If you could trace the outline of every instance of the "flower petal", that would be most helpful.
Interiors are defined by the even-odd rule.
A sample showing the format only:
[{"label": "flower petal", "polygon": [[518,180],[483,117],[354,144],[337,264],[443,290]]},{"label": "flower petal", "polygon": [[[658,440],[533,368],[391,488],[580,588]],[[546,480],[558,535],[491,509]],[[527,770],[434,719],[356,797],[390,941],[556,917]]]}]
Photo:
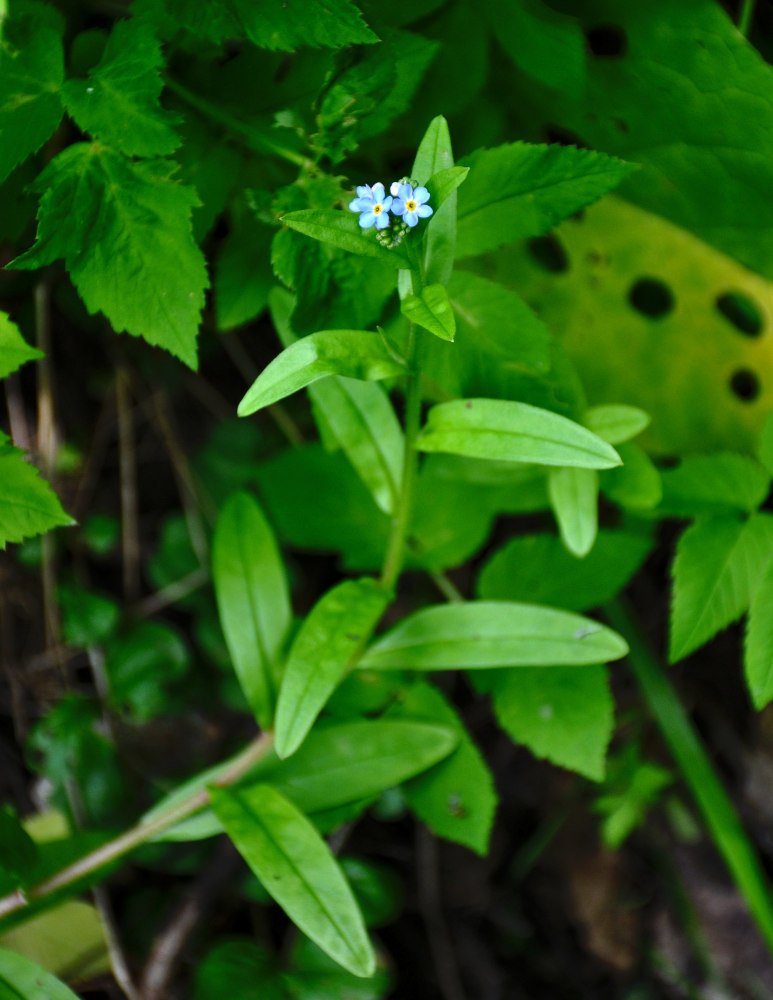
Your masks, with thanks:
[{"label": "flower petal", "polygon": [[410,184],[405,184],[400,185],[399,190],[399,196],[403,201],[412,200],[413,198],[413,190]]},{"label": "flower petal", "polygon": [[425,187],[421,186],[416,188],[413,195],[414,199],[417,203],[422,204],[428,201],[430,197],[429,191]]},{"label": "flower petal", "polygon": [[388,212],[394,200],[392,196],[386,196],[383,201],[382,205],[384,212]]},{"label": "flower petal", "polygon": [[380,202],[384,199],[385,195],[385,191],[384,187],[382,183],[378,182],[372,186],[372,194],[375,201]]},{"label": "flower petal", "polygon": [[403,218],[409,227],[413,227],[417,225],[418,217],[415,211],[408,211],[404,213]]},{"label": "flower petal", "polygon": [[378,218],[372,211],[362,214],[358,220],[360,228],[368,228],[372,227]]},{"label": "flower petal", "polygon": [[349,203],[349,209],[354,212],[360,212],[372,210],[373,204],[371,199],[362,197],[364,198],[356,198]]},{"label": "flower petal", "polygon": [[386,228],[389,224],[389,215],[385,212],[376,216],[376,229],[382,229]]},{"label": "flower petal", "polygon": [[390,185],[390,193],[393,197],[397,197],[399,194],[400,183],[396,181]]},{"label": "flower petal", "polygon": [[418,216],[422,218],[426,218],[433,214],[433,210],[430,206],[426,205],[419,205],[416,210]]},{"label": "flower petal", "polygon": [[356,192],[359,198],[372,198],[372,193],[371,189],[369,185],[363,185],[356,188]]},{"label": "flower petal", "polygon": [[402,200],[398,198],[394,198],[392,202],[391,209],[392,213],[396,215],[402,215],[405,210],[405,205]]}]

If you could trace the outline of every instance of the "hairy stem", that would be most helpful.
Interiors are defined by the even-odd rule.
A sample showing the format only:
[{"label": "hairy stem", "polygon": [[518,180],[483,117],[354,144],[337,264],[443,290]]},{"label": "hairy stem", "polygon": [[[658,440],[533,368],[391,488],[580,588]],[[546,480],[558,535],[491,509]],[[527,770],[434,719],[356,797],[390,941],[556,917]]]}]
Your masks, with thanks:
[{"label": "hairy stem", "polygon": [[[134,827],[59,871],[49,878],[26,891],[18,890],[0,899],[0,919],[48,895],[70,886],[124,856],[134,849],[195,813],[209,804],[209,790],[205,788],[191,793],[189,797],[172,808],[145,822],[140,822]],[[234,757],[229,766],[212,784],[218,787],[229,787],[246,774],[273,747],[273,733],[265,732],[253,740],[241,753]]]}]

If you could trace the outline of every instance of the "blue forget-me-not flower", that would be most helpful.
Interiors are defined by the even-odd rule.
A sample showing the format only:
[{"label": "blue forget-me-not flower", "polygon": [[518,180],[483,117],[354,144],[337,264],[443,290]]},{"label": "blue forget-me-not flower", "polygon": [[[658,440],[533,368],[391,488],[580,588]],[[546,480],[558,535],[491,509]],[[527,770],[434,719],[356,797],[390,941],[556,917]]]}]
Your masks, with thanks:
[{"label": "blue forget-me-not flower", "polygon": [[385,194],[384,186],[379,182],[372,186],[365,185],[356,187],[358,197],[350,202],[349,207],[351,211],[361,213],[358,221],[361,228],[371,228],[375,223],[376,229],[385,229],[389,224],[389,210],[393,203],[393,197]]},{"label": "blue forget-me-not flower", "polygon": [[401,183],[397,189],[397,196],[391,201],[391,211],[396,215],[401,216],[406,224],[410,227],[416,227],[419,218],[426,218],[433,214],[433,209],[425,203],[430,199],[430,193],[424,186],[415,187],[407,183]]}]

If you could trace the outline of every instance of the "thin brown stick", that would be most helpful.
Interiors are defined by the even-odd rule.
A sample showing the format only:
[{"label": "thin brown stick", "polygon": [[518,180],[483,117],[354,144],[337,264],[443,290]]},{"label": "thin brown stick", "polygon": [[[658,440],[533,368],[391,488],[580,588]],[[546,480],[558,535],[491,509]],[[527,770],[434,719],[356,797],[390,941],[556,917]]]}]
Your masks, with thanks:
[{"label": "thin brown stick", "polygon": [[229,841],[224,840],[211,863],[191,885],[184,899],[154,942],[152,950],[142,975],[140,989],[141,1000],[162,1000],[167,994],[167,990],[173,979],[187,942],[217,897],[224,891],[234,874],[242,868],[242,862],[238,853]]},{"label": "thin brown stick", "polygon": [[26,452],[32,448],[32,436],[23,401],[19,377],[17,373],[12,373],[5,378],[4,382],[11,437],[15,445]]},{"label": "thin brown stick", "polygon": [[445,1000],[466,1000],[456,959],[456,953],[444,917],[440,887],[437,842],[431,833],[421,824],[416,825],[416,842],[419,904],[427,932],[433,963],[441,993]]}]

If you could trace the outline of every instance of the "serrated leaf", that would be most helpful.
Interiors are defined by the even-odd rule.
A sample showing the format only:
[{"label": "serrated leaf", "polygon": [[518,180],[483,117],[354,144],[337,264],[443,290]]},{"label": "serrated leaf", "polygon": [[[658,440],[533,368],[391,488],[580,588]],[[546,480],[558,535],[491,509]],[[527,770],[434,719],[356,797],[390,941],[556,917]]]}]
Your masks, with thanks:
[{"label": "serrated leaf", "polygon": [[497,721],[515,742],[526,746],[536,755],[599,782],[604,777],[606,752],[614,727],[614,703],[609,689],[608,672],[603,665],[590,665],[581,670],[559,667],[548,669],[533,668],[493,671],[475,675],[474,681],[478,690],[490,692]]},{"label": "serrated leaf", "polygon": [[213,540],[212,559],[213,579],[219,614],[231,658],[245,696],[262,727],[271,729],[279,674],[279,656],[291,619],[289,594],[283,563],[271,528],[258,502],[247,492],[237,492],[231,496],[220,511]]},{"label": "serrated leaf", "polygon": [[404,669],[427,670],[544,665],[580,665],[617,659],[627,654],[627,644],[618,634],[596,622],[572,613],[534,605],[499,601],[472,601],[462,604],[426,608],[410,615],[374,643],[357,664],[361,669]]},{"label": "serrated leaf", "polygon": [[362,481],[368,488],[378,506],[387,514],[391,514],[395,508],[401,480],[404,448],[403,433],[393,407],[385,391],[378,383],[361,381],[341,376],[333,376],[308,386],[309,395],[315,408],[322,414],[331,435],[344,452]]},{"label": "serrated leaf", "polygon": [[591,551],[582,561],[570,555],[556,536],[542,533],[513,539],[496,552],[484,565],[479,577],[476,592],[480,598],[525,601],[562,607],[575,611],[586,611],[612,600],[638,570],[653,547],[653,540],[648,535],[602,528]]},{"label": "serrated leaf", "polygon": [[247,392],[238,407],[238,416],[246,416],[285,397],[326,376],[339,375],[365,380],[378,380],[404,374],[405,370],[389,351],[380,335],[369,331],[349,330],[325,330],[314,333],[295,342],[269,363]]},{"label": "serrated leaf", "polygon": [[400,693],[395,708],[390,710],[389,716],[423,718],[443,725],[458,734],[459,743],[453,753],[428,770],[402,785],[403,796],[416,815],[438,835],[466,846],[482,855],[486,854],[498,799],[490,770],[458,714],[436,687],[420,682]]},{"label": "serrated leaf", "polygon": [[119,20],[111,32],[99,63],[85,80],[73,79],[66,82],[62,90],[65,107],[81,129],[95,138],[130,156],[155,156],[169,154],[181,144],[173,128],[178,119],[160,106],[159,99],[163,85],[159,70],[164,64],[161,48],[150,26],[141,20]]},{"label": "serrated leaf", "polygon": [[318,601],[302,625],[288,653],[276,713],[276,751],[281,758],[288,757],[298,749],[325,703],[354,661],[356,654],[362,649],[392,598],[373,578],[364,578],[356,581],[346,581],[333,588]]},{"label": "serrated leaf", "polygon": [[364,230],[359,226],[356,214],[330,209],[306,209],[283,215],[282,222],[288,227],[311,238],[352,253],[375,258],[396,268],[410,268],[410,263],[404,246],[388,249],[380,245],[376,240],[376,233],[372,230]]},{"label": "serrated leaf", "polygon": [[754,514],[746,522],[730,515],[705,515],[696,520],[681,536],[672,568],[673,588],[669,652],[670,662],[676,662],[695,650],[743,614],[748,607],[773,553],[773,516],[766,514]]},{"label": "serrated leaf", "polygon": [[25,460],[23,451],[9,445],[7,436],[0,432],[0,550],[9,542],[19,542],[26,538],[43,533],[55,527],[75,524],[74,520],[64,511],[58,498],[47,482],[39,476],[39,469]]},{"label": "serrated leaf", "polygon": [[4,180],[16,166],[41,147],[57,128],[62,117],[62,109],[59,91],[64,78],[64,57],[62,41],[63,23],[60,14],[42,4],[30,3],[20,10],[13,7],[3,23],[3,45],[0,49],[0,181]]},{"label": "serrated leaf", "polygon": [[598,473],[592,469],[576,468],[552,469],[548,477],[548,493],[551,505],[557,521],[562,539],[568,550],[581,559],[591,551],[595,541],[598,529]]},{"label": "serrated leaf", "polygon": [[770,489],[770,476],[762,465],[749,456],[728,452],[722,452],[711,455],[687,455],[682,457],[678,466],[661,470],[662,497],[656,512],[667,516],[688,518],[703,514],[738,511],[751,513],[764,501]]},{"label": "serrated leaf", "polygon": [[492,399],[461,399],[435,405],[429,412],[426,423],[417,440],[417,447],[424,452],[442,452],[480,458],[551,465],[603,469],[621,465],[619,457],[612,447],[582,426],[558,414],[522,403]]},{"label": "serrated leaf", "polygon": [[293,52],[299,46],[322,46],[337,47],[356,44],[372,44],[380,40],[366,24],[360,12],[350,0],[293,0],[292,4],[256,4],[251,0],[231,0],[227,5],[218,0],[236,16],[247,38],[260,48]]},{"label": "serrated leaf", "polygon": [[621,444],[617,449],[623,464],[617,468],[602,471],[599,476],[599,486],[604,495],[609,499],[623,507],[636,511],[654,509],[662,499],[663,491],[660,472],[648,455],[638,443],[629,441]]},{"label": "serrated leaf", "polygon": [[744,646],[744,669],[746,681],[754,707],[758,710],[763,709],[773,698],[773,561],[768,566],[752,598],[747,623]]},{"label": "serrated leaf", "polygon": [[554,145],[546,146],[518,142],[475,152],[463,162],[470,168],[470,175],[459,194],[458,213],[457,252],[459,257],[474,256],[527,236],[542,235],[557,223],[614,188],[636,169],[636,165],[589,150]]},{"label": "serrated leaf", "polygon": [[4,378],[29,361],[44,358],[44,353],[36,348],[30,347],[24,340],[16,325],[12,322],[6,313],[0,312],[0,379]]},{"label": "serrated leaf", "polygon": [[420,295],[409,294],[402,299],[401,310],[404,316],[410,321],[415,323],[442,340],[453,342],[456,330],[455,317],[445,287],[440,284],[426,285],[421,291]]},{"label": "serrated leaf", "polygon": [[5,948],[0,948],[0,995],[6,1000],[56,1000],[77,1000],[76,995],[63,983],[33,961]]},{"label": "serrated leaf", "polygon": [[619,444],[627,441],[641,433],[650,424],[650,416],[644,411],[636,407],[619,404],[591,406],[585,413],[584,422],[587,427],[604,440],[613,445]]},{"label": "serrated leaf", "polygon": [[247,789],[212,789],[210,793],[213,809],[236,846],[268,892],[275,899],[297,926],[328,954],[353,974],[366,977],[375,972],[376,960],[361,915],[345,877],[329,848],[305,816],[270,785],[258,785]]},{"label": "serrated leaf", "polygon": [[38,238],[36,244],[13,262],[12,267],[34,269],[62,258],[89,312],[103,311],[117,331],[125,331],[172,352],[192,368],[196,367],[196,335],[208,280],[204,260],[191,235],[190,211],[198,202],[194,191],[169,179],[170,164],[159,161],[132,161],[113,150],[96,144],[75,143],[57,156],[38,178],[37,186],[44,190],[38,215]]}]

